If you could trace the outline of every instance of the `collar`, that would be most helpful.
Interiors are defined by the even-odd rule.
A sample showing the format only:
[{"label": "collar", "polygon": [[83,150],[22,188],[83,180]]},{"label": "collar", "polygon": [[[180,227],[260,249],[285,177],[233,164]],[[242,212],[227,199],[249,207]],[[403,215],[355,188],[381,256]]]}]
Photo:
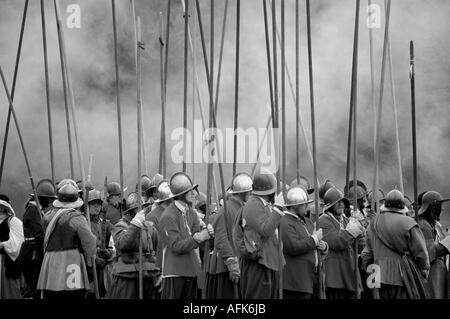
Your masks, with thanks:
[{"label": "collar", "polygon": [[297,220],[301,220],[299,216],[288,211],[283,212],[287,215],[289,215],[297,219]]},{"label": "collar", "polygon": [[325,213],[335,221],[339,223],[341,225],[342,225],[344,221],[343,216],[344,215],[341,215],[339,221],[331,212],[327,213]]},{"label": "collar", "polygon": [[268,202],[263,198],[259,196],[255,196],[258,198],[260,198],[258,199],[262,201],[260,202],[262,202],[264,206],[268,206],[271,204]]},{"label": "collar", "polygon": [[179,201],[180,200],[175,200],[174,203],[175,205],[178,209],[179,210],[183,213],[185,214],[189,209],[189,206],[183,202]]}]

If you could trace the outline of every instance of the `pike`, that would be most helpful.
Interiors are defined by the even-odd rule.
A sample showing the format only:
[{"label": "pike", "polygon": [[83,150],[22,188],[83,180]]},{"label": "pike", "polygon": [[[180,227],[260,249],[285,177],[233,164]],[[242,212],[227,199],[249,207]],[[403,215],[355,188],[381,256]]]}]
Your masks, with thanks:
[{"label": "pike", "polygon": [[[136,57],[137,73],[136,71],[137,81],[137,141],[138,139],[137,146],[138,152],[137,156],[138,162],[137,172],[138,184],[138,192],[139,196],[138,205],[138,210],[141,211],[142,207],[142,203],[140,197],[142,193],[141,165],[141,150],[142,144],[141,140],[142,124],[142,118],[141,111],[142,113],[141,102],[141,77],[140,60],[141,38],[141,23],[140,16],[137,16],[137,42],[135,43],[137,52]],[[142,234],[142,230],[140,230],[139,235],[139,299],[143,299],[143,251]]]},{"label": "pike", "polygon": [[[282,122],[282,174],[283,184],[282,190],[283,198],[286,199],[286,118],[285,120],[286,114],[285,83],[285,69],[283,66],[281,69],[281,88],[282,108],[281,112]],[[281,65],[284,66],[286,58],[285,53],[285,0],[281,0]],[[279,252],[279,262],[280,268],[278,273],[279,277],[279,298],[283,300],[283,271],[282,258],[283,254],[282,247],[281,226],[278,226]]]},{"label": "pike", "polygon": [[218,70],[217,81],[216,85],[215,98],[215,111],[217,115],[218,104],[219,92],[221,75],[223,56],[223,52],[224,44],[226,29],[227,20],[228,6],[228,0],[225,0],[224,15],[223,14],[222,30],[221,41],[219,57]]},{"label": "pike", "polygon": [[[369,29],[369,48],[370,66],[371,88],[371,106],[373,110],[373,117],[374,121],[373,126],[373,148],[375,152],[376,144],[376,127],[377,109],[375,99],[375,90],[374,69],[373,46],[373,33],[371,25],[368,29]],[[376,211],[376,207],[375,202],[376,201],[372,200],[371,207],[371,212]],[[372,4],[372,0],[368,0],[368,5],[370,8]],[[375,177],[376,180],[379,177]]]},{"label": "pike", "polygon": [[[360,0],[356,0],[355,27],[354,38],[352,74],[351,101],[354,109],[353,120],[353,173],[354,181],[353,185],[357,186],[357,87],[358,65],[359,22]],[[355,238],[354,247],[355,285],[355,299],[359,299],[358,282],[359,275],[358,258],[358,242]],[[354,195],[354,209],[358,210],[357,205],[357,193],[355,190]]]},{"label": "pike", "polygon": [[93,163],[93,154],[90,154],[89,164],[88,168],[88,172],[87,181],[90,182],[91,182],[92,167]]},{"label": "pike", "polygon": [[[19,40],[15,63],[13,79],[12,86],[11,97],[12,102],[14,99],[16,84],[20,58],[22,46],[24,32],[29,0],[25,0],[25,3],[23,11]],[[2,152],[0,167],[0,186],[1,184],[2,178],[7,145],[9,129],[12,111],[9,107],[7,118],[5,132],[3,141]]]},{"label": "pike", "polygon": [[[312,146],[313,164],[314,182],[314,186],[317,191],[318,188],[317,170],[316,149],[315,121],[314,97],[313,76],[312,53],[311,33],[310,10],[310,1],[306,0],[307,26],[308,57],[309,71],[310,93],[311,115]],[[316,216],[315,227],[317,231],[319,228],[319,200],[318,193],[316,190],[315,195],[315,208]],[[318,262],[319,290],[320,299],[324,299],[322,288],[321,261],[318,257]]]},{"label": "pike", "polygon": [[[416,131],[416,119],[415,96],[415,79],[414,56],[414,44],[412,40],[410,42],[410,73],[411,95],[411,103],[412,125],[412,129],[413,163],[413,167],[414,189],[414,206],[415,216],[416,222],[418,219],[418,194],[417,161],[417,154]],[[389,5],[391,1],[389,0]]]},{"label": "pike", "polygon": [[[404,188],[402,170],[402,164],[400,147],[399,134],[398,118],[397,105],[395,88],[394,81],[394,72],[392,60],[391,44],[390,37],[388,34],[388,48],[387,46],[388,54],[388,59],[390,75],[390,80],[391,94],[394,118],[395,133],[395,137],[397,157],[397,166],[399,178],[399,186],[400,190],[404,195]],[[386,7],[386,0],[384,2]]]},{"label": "pike", "polygon": [[382,63],[381,68],[380,91],[379,99],[378,103],[376,125],[376,145],[374,154],[375,154],[374,176],[373,195],[377,214],[379,214],[380,208],[378,204],[378,195],[376,191],[374,191],[378,189],[378,175],[379,159],[380,137],[381,126],[382,110],[383,101],[384,85],[385,74],[388,40],[389,30],[390,16],[391,0],[388,0],[386,10],[386,16],[384,38]]},{"label": "pike", "polygon": [[[64,33],[60,16],[60,11],[59,0],[54,0],[55,12],[59,35],[63,60],[66,72],[65,76],[67,77],[67,86],[70,99],[70,109],[74,128],[77,151],[79,166],[79,168],[81,175],[82,188],[84,192],[84,197],[86,217],[88,222],[89,228],[91,227],[89,210],[88,199],[88,193],[86,187],[86,181],[85,174],[83,157],[78,130],[78,124],[76,114],[76,110],[74,97],[73,90],[71,83],[71,76],[70,69],[68,65],[67,58],[65,42]],[[92,265],[94,281],[94,288],[96,299],[99,299],[99,291],[96,268],[95,255],[93,255],[92,260]]]},{"label": "pike", "polygon": [[[57,30],[59,47],[59,51],[61,68],[61,72],[63,84],[64,103],[66,124],[67,135],[68,141],[69,159],[71,179],[74,179],[74,166],[73,157],[72,136],[70,124],[69,103],[67,78],[66,73],[66,66],[64,61],[64,57],[63,46],[60,29],[61,27],[57,20]],[[55,4],[55,11],[56,9],[56,2]]]},{"label": "pike", "polygon": [[11,94],[8,88],[4,74],[1,65],[0,67],[0,74],[8,101],[9,105],[9,110],[13,117],[15,125],[17,130],[20,143],[24,157],[31,186],[33,191],[37,209],[41,217],[42,214],[37,193],[28,158],[25,146],[17,117],[13,104],[13,99]]},{"label": "pike", "polygon": [[[169,51],[170,29],[170,20],[171,4],[171,0],[168,0],[167,14],[166,27],[166,36],[165,47],[164,70],[164,106],[166,105],[167,97],[167,89],[168,67],[168,55]],[[166,149],[165,126],[165,121],[164,123],[163,148],[162,154],[163,158],[162,162],[163,166],[162,172],[163,176],[166,176],[166,170],[167,172],[166,163]]]},{"label": "pike", "polygon": [[[123,198],[123,188],[124,184],[123,169],[123,164],[122,131],[121,108],[120,99],[120,80],[119,75],[118,52],[117,44],[118,42],[116,20],[116,11],[115,0],[111,0],[112,8],[113,35],[114,43],[114,57],[116,84],[115,86],[116,90],[117,120],[118,130],[119,158],[119,170],[120,178],[121,198]],[[106,184],[105,189],[106,191]]]},{"label": "pike", "polygon": [[[273,120],[274,128],[279,129],[279,121],[278,116],[279,118],[278,105],[278,81],[277,60],[277,56],[276,33],[277,28],[276,17],[276,4],[274,0],[272,2],[272,27],[273,45],[272,50],[273,48],[273,70],[274,92],[274,98],[273,111],[272,111],[275,116]],[[277,179],[277,194],[281,193],[280,192],[280,171],[277,164],[276,181]],[[276,162],[279,163],[279,157],[278,159],[279,154],[278,135],[275,139],[275,151],[277,158]]]},{"label": "pike", "polygon": [[[185,19],[184,24],[184,92],[183,115],[183,126],[185,132],[187,129],[187,114],[188,92],[188,33],[189,19],[188,21],[189,15],[189,0],[185,0],[185,5],[186,3],[184,18]],[[183,151],[184,149],[183,158],[182,169],[183,173],[186,173],[186,140],[187,139],[183,138]]]},{"label": "pike", "polygon": [[296,96],[295,102],[296,112],[296,173],[297,183],[301,182],[300,181],[300,163],[299,132],[300,113],[299,98],[300,95],[299,90],[300,83],[299,78],[299,57],[300,53],[299,48],[299,1],[296,1],[295,8],[295,41],[296,51],[295,56],[296,72],[295,76],[296,82],[295,80]]},{"label": "pike", "polygon": [[164,43],[162,39],[163,35],[162,36],[163,30],[163,14],[164,13],[160,12],[160,34],[159,38],[160,48],[160,70],[161,92],[161,126],[160,141],[160,145],[159,162],[158,171],[164,174],[163,170],[164,168],[164,150],[165,128],[165,105],[164,82]]},{"label": "pike", "polygon": [[237,0],[236,26],[236,38],[235,71],[235,93],[234,124],[234,131],[233,156],[233,177],[236,173],[237,149],[237,136],[236,132],[237,130],[238,122],[239,100],[238,102],[239,94],[239,62],[240,40],[240,0]]},{"label": "pike", "polygon": [[55,184],[55,175],[54,162],[53,141],[52,130],[51,109],[50,100],[49,83],[48,68],[47,45],[46,29],[45,16],[45,9],[44,0],[40,0],[41,16],[42,27],[43,45],[44,69],[45,78],[46,96],[47,111],[48,129],[49,139],[50,159],[51,169],[52,183]]}]

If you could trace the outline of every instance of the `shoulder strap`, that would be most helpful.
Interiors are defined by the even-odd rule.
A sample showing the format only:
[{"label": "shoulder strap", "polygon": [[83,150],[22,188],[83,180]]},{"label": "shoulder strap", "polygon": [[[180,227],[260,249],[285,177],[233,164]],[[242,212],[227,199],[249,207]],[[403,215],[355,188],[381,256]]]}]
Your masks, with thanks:
[{"label": "shoulder strap", "polygon": [[44,245],[44,251],[46,250],[50,237],[54,230],[57,222],[63,213],[70,211],[72,209],[60,209],[53,217],[50,222],[45,232]]}]

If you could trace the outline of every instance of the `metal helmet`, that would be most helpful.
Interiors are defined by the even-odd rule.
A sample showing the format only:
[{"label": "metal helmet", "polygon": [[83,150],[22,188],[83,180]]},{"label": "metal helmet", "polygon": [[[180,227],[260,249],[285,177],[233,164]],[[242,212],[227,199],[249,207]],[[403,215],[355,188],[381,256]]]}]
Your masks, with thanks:
[{"label": "metal helmet", "polygon": [[294,206],[304,204],[308,204],[314,201],[308,199],[307,193],[300,185],[292,187],[287,191],[286,196],[285,205],[283,205],[287,207]]},{"label": "metal helmet", "polygon": [[355,191],[356,193],[357,201],[365,197],[367,193],[366,192],[362,187],[358,185],[358,186],[355,187],[353,186],[352,185],[348,191],[348,197],[350,201],[353,201],[355,197]]},{"label": "metal helmet", "polygon": [[265,170],[261,170],[261,171],[255,174],[253,178],[253,194],[260,196],[270,195],[276,192],[277,186],[277,181],[274,175],[269,171]]},{"label": "metal helmet", "polygon": [[[354,181],[353,179],[348,182],[348,183],[344,188],[344,193],[348,193],[349,189],[353,187],[354,185]],[[361,187],[364,191],[365,192],[367,192],[367,188],[365,184],[362,181],[358,180],[356,181],[357,185],[357,186]]]},{"label": "metal helmet", "polygon": [[132,192],[127,196],[125,204],[126,204],[126,210],[123,212],[126,213],[130,211],[139,207],[139,204],[143,205],[142,204],[142,199],[137,192]]},{"label": "metal helmet", "polygon": [[57,200],[54,201],[53,206],[57,208],[77,208],[82,206],[83,202],[79,195],[79,189],[77,185],[74,180],[68,179],[64,179],[58,184],[57,189]]},{"label": "metal helmet", "polygon": [[[52,180],[48,179],[41,179],[36,186],[36,193],[38,197],[43,197],[50,198],[54,199],[57,198],[56,194],[56,190]],[[29,194],[31,196],[35,196],[34,192]]]},{"label": "metal helmet", "polygon": [[396,212],[400,213],[405,214],[409,211],[408,210],[405,206],[405,202],[403,193],[396,189],[389,191],[386,196],[384,205],[382,205],[380,209],[383,211],[387,211]]},{"label": "metal helmet", "polygon": [[312,187],[310,187],[309,180],[304,176],[299,176],[298,180],[297,177],[290,183],[290,187],[299,186],[303,188],[308,194],[312,194],[313,193],[315,189]]},{"label": "metal helmet", "polygon": [[101,192],[95,189],[94,189],[90,191],[89,190],[88,197],[88,203],[90,203],[94,201],[98,201],[102,202],[101,193]]},{"label": "metal helmet", "polygon": [[319,198],[323,200],[326,192],[331,188],[336,186],[331,182],[332,181],[327,179],[319,188]]},{"label": "metal helmet", "polygon": [[170,199],[173,198],[173,195],[171,191],[169,186],[169,182],[166,180],[161,180],[163,181],[159,182],[156,188],[156,198],[155,203],[160,203]]},{"label": "metal helmet", "polygon": [[[376,194],[377,200],[379,202],[383,200],[385,200],[385,195],[382,189],[378,189],[375,194]],[[368,194],[367,198],[370,205],[374,200],[374,194],[372,189]]]},{"label": "metal helmet", "polygon": [[[85,184],[85,188],[86,188],[88,192],[94,189],[92,182],[88,181],[86,181]],[[83,187],[82,182],[80,179],[79,181],[77,181],[78,188],[82,191],[83,191]]]},{"label": "metal helmet", "polygon": [[429,206],[434,204],[437,203],[442,203],[450,200],[450,199],[444,199],[441,194],[435,191],[427,191],[423,196],[421,206],[418,212],[419,215],[425,213]]},{"label": "metal helmet", "polygon": [[340,201],[342,200],[347,208],[351,205],[348,199],[344,197],[343,193],[335,187],[332,187],[325,193],[324,198],[324,211],[328,210]]},{"label": "metal helmet", "polygon": [[108,183],[106,188],[107,196],[107,197],[117,195],[115,196],[119,196],[122,194],[120,185],[116,182],[111,182],[109,183]]},{"label": "metal helmet", "polygon": [[243,193],[247,192],[251,192],[253,189],[253,183],[252,179],[250,175],[246,173],[236,173],[232,179],[232,181],[230,189],[230,193],[233,194]]},{"label": "metal helmet", "polygon": [[[151,186],[152,182],[149,176],[144,174],[144,175],[141,176],[141,188],[142,194],[146,194],[145,193]],[[136,187],[136,191],[138,191],[138,186],[139,184],[137,182]]]},{"label": "metal helmet", "polygon": [[151,184],[149,190],[155,188],[157,188],[160,182],[164,180],[164,176],[158,173],[156,174],[155,174],[151,180]]},{"label": "metal helmet", "polygon": [[174,197],[176,197],[186,193],[192,190],[197,188],[198,186],[197,184],[193,184],[192,181],[188,175],[182,172],[176,172],[170,179],[169,185],[171,192],[172,192]]}]

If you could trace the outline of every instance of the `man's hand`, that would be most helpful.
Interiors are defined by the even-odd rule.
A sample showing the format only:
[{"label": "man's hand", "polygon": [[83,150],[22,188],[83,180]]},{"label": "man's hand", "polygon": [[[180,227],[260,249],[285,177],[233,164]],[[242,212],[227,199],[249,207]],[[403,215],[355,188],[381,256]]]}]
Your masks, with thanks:
[{"label": "man's hand", "polygon": [[317,229],[319,230],[315,230],[311,236],[314,240],[316,244],[316,247],[319,243],[323,238],[323,232],[321,228]]},{"label": "man's hand", "polygon": [[240,270],[238,260],[236,257],[230,257],[224,262],[227,267],[229,271],[229,276],[230,280],[234,283],[238,283],[240,278]]},{"label": "man's hand", "polygon": [[194,240],[198,243],[201,243],[211,238],[210,236],[207,227],[199,232],[195,233],[193,236]]},{"label": "man's hand", "polygon": [[131,224],[135,225],[136,227],[143,228],[144,223],[145,219],[145,214],[144,210],[142,210],[137,213],[136,214],[134,218],[132,219]]}]

